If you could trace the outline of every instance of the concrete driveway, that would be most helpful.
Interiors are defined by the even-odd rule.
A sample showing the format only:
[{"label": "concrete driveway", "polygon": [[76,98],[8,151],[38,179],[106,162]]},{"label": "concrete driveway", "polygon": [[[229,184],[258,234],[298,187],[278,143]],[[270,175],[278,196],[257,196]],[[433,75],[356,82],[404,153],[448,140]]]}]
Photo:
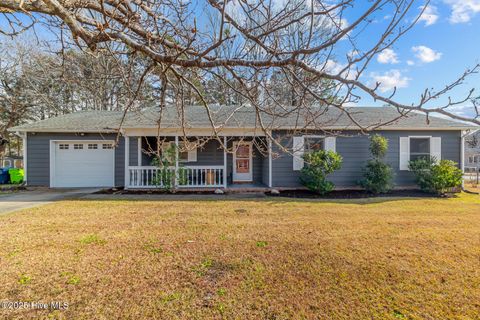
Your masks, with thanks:
[{"label": "concrete driveway", "polygon": [[72,189],[48,189],[37,189],[24,191],[10,194],[0,195],[0,214],[3,214],[23,209],[30,208],[51,203],[60,200],[80,198],[81,197],[99,190],[99,189],[86,188]]}]

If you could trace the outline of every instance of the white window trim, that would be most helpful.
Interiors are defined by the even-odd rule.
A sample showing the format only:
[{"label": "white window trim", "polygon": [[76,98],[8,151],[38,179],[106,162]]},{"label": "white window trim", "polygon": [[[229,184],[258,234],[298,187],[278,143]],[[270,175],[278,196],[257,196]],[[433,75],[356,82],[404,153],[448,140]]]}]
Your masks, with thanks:
[{"label": "white window trim", "polygon": [[[420,138],[426,138],[430,139],[430,148],[429,153],[431,157],[435,155],[431,154],[433,153],[433,147],[432,149],[433,143],[433,139],[435,138],[439,138],[440,140],[440,157],[435,157],[437,161],[441,161],[441,137],[439,136],[423,135],[416,135],[412,136],[400,136],[399,139],[406,138],[407,138],[407,142],[408,156],[407,163],[410,162],[411,154],[410,147],[410,143],[411,139]],[[399,170],[402,171],[411,171],[408,167],[404,169],[402,169],[402,157],[401,142],[400,140],[399,147]]]},{"label": "white window trim", "polygon": [[82,150],[86,149],[84,147],[84,143],[73,143],[73,148],[71,149],[76,150]]},{"label": "white window trim", "polygon": [[320,135],[303,135],[302,138],[303,136],[304,144],[303,142],[304,148],[304,155],[305,153],[305,147],[306,143],[305,143],[308,138],[319,139],[323,139],[323,150],[325,150],[326,144],[325,139],[326,141],[326,136]]},{"label": "white window trim", "polygon": [[[306,138],[320,138],[324,140],[323,150],[327,150],[336,152],[336,136],[320,135],[305,135],[298,137],[293,137],[292,139],[293,147],[292,145],[293,153],[292,151],[293,157],[293,171],[299,171],[304,165],[303,157],[305,153],[305,144]],[[296,150],[297,148],[295,145],[295,139],[299,139],[297,138],[301,138],[303,142],[298,150]],[[327,148],[327,145],[329,145],[333,148]],[[327,140],[329,139],[334,139],[329,142]]]},{"label": "white window trim", "polygon": [[[186,151],[188,154],[188,158],[187,160],[183,159],[180,159],[180,156],[178,156],[178,162],[181,163],[190,163],[197,162],[198,151],[198,147],[195,147],[194,149]],[[169,141],[162,143],[161,151],[163,152],[165,148],[166,149],[170,147],[172,144],[175,145],[175,142],[171,141]],[[184,143],[184,141],[178,141],[178,148],[180,148],[180,145]],[[178,154],[180,153],[179,151]],[[194,158],[193,156],[194,153]],[[192,155],[192,159],[191,157]]]},{"label": "white window trim", "polygon": [[429,140],[429,152],[428,152],[431,158],[432,150],[432,140],[433,136],[410,136],[407,138],[409,138],[408,142],[409,146],[409,161],[411,161],[411,155],[412,153],[410,149],[411,141],[412,137],[414,139],[424,139],[428,138]]}]

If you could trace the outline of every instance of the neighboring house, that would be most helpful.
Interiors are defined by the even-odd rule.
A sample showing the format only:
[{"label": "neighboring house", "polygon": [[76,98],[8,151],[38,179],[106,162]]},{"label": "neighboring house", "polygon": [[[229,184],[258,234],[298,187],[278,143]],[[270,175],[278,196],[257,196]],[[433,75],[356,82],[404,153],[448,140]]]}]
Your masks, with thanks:
[{"label": "neighboring house", "polygon": [[466,142],[465,143],[465,171],[479,171],[480,167],[480,130],[469,135],[465,138]]},{"label": "neighboring house", "polygon": [[18,156],[0,156],[0,168],[23,168],[23,161],[22,157]]},{"label": "neighboring house", "polygon": [[[346,113],[335,108],[327,108],[321,117],[321,126],[317,121],[315,129],[299,120],[309,118],[293,114],[286,118],[271,118],[262,115],[264,127],[270,128],[268,133],[259,128],[257,116],[252,107],[224,106],[212,107],[212,119],[217,124],[225,124],[217,129],[220,139],[207,139],[213,135],[212,125],[204,107],[193,106],[185,108],[184,121],[189,144],[199,146],[179,154],[179,160],[171,169],[181,168],[184,176],[181,188],[227,188],[239,186],[249,187],[292,188],[301,187],[299,176],[303,163],[302,154],[317,149],[334,150],[343,157],[343,167],[329,177],[340,188],[355,187],[362,176],[362,169],[369,158],[369,138],[359,130]],[[158,168],[152,165],[153,156],[148,151],[157,149],[157,135],[169,143],[181,144],[184,133],[177,111],[171,107],[163,111],[160,131],[158,127],[158,109],[152,108],[140,112],[128,113],[122,123],[123,112],[89,111],[75,113],[16,127],[10,130],[24,137],[25,147],[24,154],[28,184],[34,186],[67,187],[101,187],[152,188],[158,186]],[[408,169],[408,161],[422,156],[432,156],[438,159],[450,159],[462,166],[462,141],[464,133],[476,127],[447,119],[431,117],[428,125],[424,115],[411,112],[405,117],[400,118],[396,109],[389,107],[352,107],[347,109],[360,125],[375,128],[381,123],[390,123],[374,130],[389,139],[389,149],[385,160],[395,169],[395,184],[402,188],[414,186],[414,176]],[[231,152],[227,152],[221,147],[222,143],[227,145]],[[304,126],[308,129],[301,131],[293,129]],[[116,134],[120,126],[121,136]]]}]

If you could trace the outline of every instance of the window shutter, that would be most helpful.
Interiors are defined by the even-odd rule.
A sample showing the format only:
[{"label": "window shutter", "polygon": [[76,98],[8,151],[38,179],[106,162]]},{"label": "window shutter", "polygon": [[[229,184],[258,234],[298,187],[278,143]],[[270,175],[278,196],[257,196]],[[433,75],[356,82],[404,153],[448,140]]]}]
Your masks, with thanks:
[{"label": "window shutter", "polygon": [[325,141],[325,151],[331,151],[336,152],[336,137],[326,137],[324,141]]},{"label": "window shutter", "polygon": [[410,157],[410,153],[409,138],[407,137],[400,137],[399,156],[399,169],[402,170],[409,170],[408,165]]},{"label": "window shutter", "polygon": [[188,151],[188,162],[196,162],[197,160],[197,149],[192,150]]},{"label": "window shutter", "polygon": [[434,137],[430,138],[430,143],[431,147],[430,152],[431,157],[436,159],[437,164],[441,159],[441,137]]},{"label": "window shutter", "polygon": [[304,138],[302,137],[293,137],[293,170],[296,171],[300,170],[303,168],[304,164],[303,156],[304,152]]}]

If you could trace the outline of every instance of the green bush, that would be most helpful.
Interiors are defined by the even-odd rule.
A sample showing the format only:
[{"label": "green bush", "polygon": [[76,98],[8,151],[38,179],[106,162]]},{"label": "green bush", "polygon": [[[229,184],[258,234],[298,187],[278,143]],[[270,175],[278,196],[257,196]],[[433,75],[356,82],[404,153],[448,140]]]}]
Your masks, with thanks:
[{"label": "green bush", "polygon": [[393,169],[383,161],[388,149],[388,140],[377,134],[370,137],[370,151],[374,159],[369,160],[365,168],[364,167],[363,179],[358,183],[367,191],[376,194],[389,192],[393,187],[393,180],[394,176]]},{"label": "green bush", "polygon": [[428,192],[440,194],[444,194],[448,192],[452,189],[461,186],[463,175],[461,169],[459,169],[454,161],[448,160],[441,160],[437,165],[435,159],[420,159],[410,162],[409,165],[410,170],[415,174],[416,182],[419,186],[421,190]]},{"label": "green bush", "polygon": [[388,150],[388,140],[384,137],[378,134],[375,134],[370,137],[370,148],[369,146],[370,151],[374,158],[383,158],[385,157]]},{"label": "green bush", "polygon": [[[172,168],[176,163],[177,153],[177,149],[175,145],[171,144],[168,148],[165,148],[161,154],[155,156],[151,163],[151,165],[159,168],[156,174],[153,178],[153,183],[159,187],[163,188],[164,190],[171,191],[175,188],[175,172]],[[182,175],[180,180],[184,181],[185,173],[181,172]]]},{"label": "green bush", "polygon": [[309,153],[304,156],[305,166],[301,169],[300,182],[310,190],[322,195],[329,193],[334,189],[334,184],[330,181],[326,180],[327,175],[341,168],[342,161],[342,157],[338,154],[332,151],[319,150]]}]

